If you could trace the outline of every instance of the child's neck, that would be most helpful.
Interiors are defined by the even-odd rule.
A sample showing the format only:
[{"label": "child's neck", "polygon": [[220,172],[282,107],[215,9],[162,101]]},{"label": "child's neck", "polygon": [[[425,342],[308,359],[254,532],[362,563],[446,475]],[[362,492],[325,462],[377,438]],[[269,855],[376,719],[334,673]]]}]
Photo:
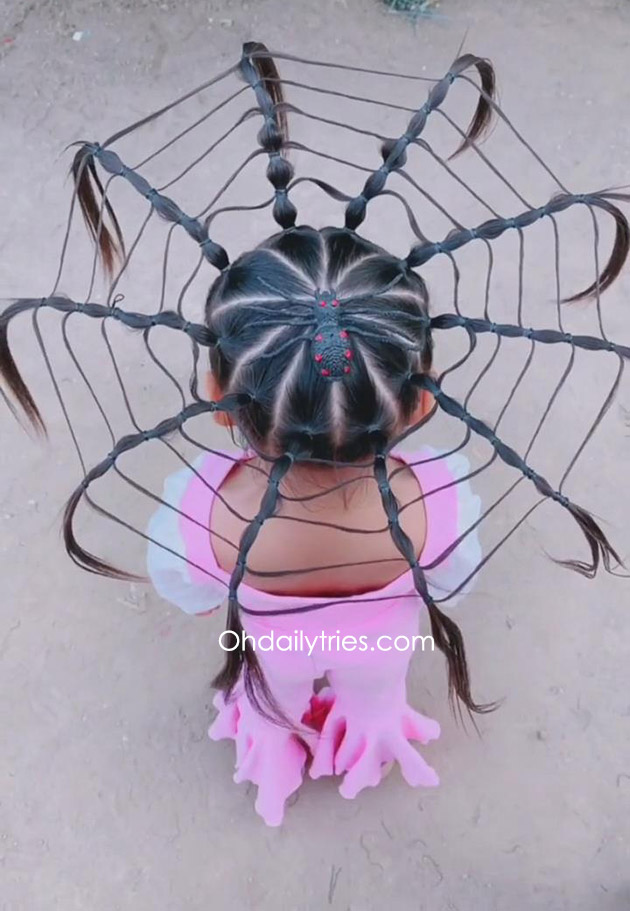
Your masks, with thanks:
[{"label": "child's neck", "polygon": [[[325,465],[315,462],[299,462],[293,465],[280,486],[281,493],[295,498],[312,496],[316,494],[322,494],[319,498],[328,508],[337,500],[346,507],[348,503],[349,495],[362,490],[370,489],[375,483],[371,462],[366,458],[357,462],[334,466]],[[268,476],[272,464],[257,457],[250,463],[261,470]],[[257,472],[262,485],[266,484],[264,477]],[[397,462],[392,462],[388,469],[396,467]],[[327,489],[330,493],[323,494]],[[335,489],[339,485],[344,485]]]}]

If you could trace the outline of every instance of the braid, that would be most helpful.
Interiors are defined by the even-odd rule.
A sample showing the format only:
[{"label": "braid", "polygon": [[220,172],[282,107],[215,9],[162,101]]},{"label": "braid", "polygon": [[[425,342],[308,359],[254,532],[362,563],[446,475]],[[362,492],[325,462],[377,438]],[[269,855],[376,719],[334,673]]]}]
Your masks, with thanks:
[{"label": "braid", "polygon": [[[345,213],[345,226],[354,231],[364,221],[368,201],[383,192],[389,173],[402,169],[406,162],[406,148],[416,141],[424,129],[430,113],[440,107],[447,96],[450,87],[458,76],[472,65],[476,66],[481,74],[483,88],[491,98],[494,90],[494,70],[489,62],[470,55],[465,55],[456,60],[443,78],[432,87],[424,104],[412,117],[405,132],[397,139],[385,140],[380,148],[384,163],[368,177],[360,194],[348,203]],[[488,122],[491,110],[487,99],[481,95],[476,111],[466,137],[454,154],[458,154],[480,135]]]},{"label": "braid", "polygon": [[441,314],[430,319],[430,325],[432,329],[446,329],[462,327],[477,334],[492,333],[500,337],[522,337],[546,344],[554,344],[565,343],[584,350],[612,352],[625,359],[630,359],[630,346],[619,345],[606,339],[594,336],[574,335],[556,330],[527,328],[511,324],[498,324],[485,319],[469,318],[454,314]]},{"label": "braid", "polygon": [[472,415],[465,407],[442,391],[440,385],[431,377],[424,374],[413,374],[408,381],[420,389],[426,389],[434,395],[437,405],[446,413],[459,419],[473,432],[487,440],[501,460],[506,464],[517,469],[532,482],[540,494],[555,501],[569,511],[582,531],[590,548],[592,560],[590,564],[579,560],[556,561],[590,578],[595,576],[601,559],[607,572],[611,572],[611,557],[621,566],[622,561],[599,526],[586,510],[571,501],[558,490],[554,489],[545,478],[533,470],[517,452],[502,441],[487,424]]},{"label": "braid", "polygon": [[269,473],[267,485],[257,514],[241,535],[236,562],[229,581],[226,631],[231,631],[244,646],[228,651],[224,666],[212,682],[213,686],[224,691],[228,697],[241,676],[245,690],[252,704],[265,716],[291,725],[271,693],[255,652],[247,639],[243,640],[243,630],[238,599],[238,589],[246,571],[247,557],[265,521],[274,515],[281,499],[279,492],[280,483],[292,466],[297,453],[287,451],[275,461]]},{"label": "braid", "polygon": [[24,298],[13,302],[0,315],[0,376],[7,384],[10,390],[19,402],[36,432],[45,435],[46,431],[43,420],[35,402],[19,371],[11,352],[8,340],[8,325],[13,318],[28,311],[36,311],[44,307],[66,314],[79,313],[98,319],[112,319],[134,329],[147,331],[156,326],[160,326],[185,332],[194,343],[209,347],[217,344],[217,335],[204,325],[190,322],[174,311],[163,311],[151,314],[146,314],[124,310],[116,305],[110,306],[94,303],[81,303],[60,295],[56,295],[45,298]]},{"label": "braid", "polygon": [[588,297],[596,291],[600,293],[607,289],[618,276],[627,258],[630,247],[630,232],[628,221],[618,207],[608,201],[605,194],[559,194],[544,206],[527,210],[515,217],[491,219],[474,228],[453,229],[441,242],[423,242],[413,247],[404,261],[408,267],[413,268],[423,265],[438,254],[450,254],[476,239],[488,241],[498,238],[508,229],[520,230],[545,217],[550,217],[576,204],[582,204],[601,208],[613,217],[616,227],[615,239],[609,260],[601,274],[589,287],[567,299],[572,302]]},{"label": "braid", "polygon": [[263,125],[258,134],[258,143],[269,155],[269,164],[267,170],[267,177],[275,189],[275,199],[272,212],[275,220],[285,230],[294,227],[297,215],[297,209],[288,197],[287,187],[293,176],[294,171],[291,164],[281,152],[288,140],[288,130],[285,111],[280,108],[283,98],[279,74],[275,64],[264,44],[257,42],[244,43],[240,68],[243,75],[255,92],[259,107],[264,119]]},{"label": "braid", "polygon": [[448,667],[448,682],[449,698],[453,706],[456,697],[470,712],[485,713],[495,708],[493,704],[476,704],[472,698],[469,675],[463,637],[457,624],[438,608],[429,592],[425,576],[414,550],[413,543],[401,527],[399,519],[400,505],[391,488],[387,472],[385,451],[386,439],[384,435],[377,433],[377,443],[373,469],[392,539],[397,548],[407,561],[411,569],[415,586],[428,610],[433,638],[440,651],[445,655]]},{"label": "braid", "polygon": [[[217,244],[209,237],[207,229],[198,219],[188,215],[171,199],[152,187],[143,176],[123,163],[117,153],[96,143],[86,143],[79,151],[75,159],[90,161],[91,165],[88,170],[82,169],[79,176],[75,173],[76,186],[83,214],[93,236],[98,241],[105,264],[110,263],[110,272],[113,253],[108,252],[113,249],[111,239],[108,234],[100,233],[100,240],[97,231],[98,221],[93,189],[87,189],[88,175],[96,172],[92,161],[96,158],[104,169],[113,176],[121,176],[149,201],[153,209],[165,220],[181,226],[199,245],[206,260],[221,271],[229,265],[229,258],[224,248]],[[106,201],[107,211],[111,212],[111,205]],[[98,187],[102,195],[102,188],[99,182]],[[120,230],[116,221],[119,236]]]}]

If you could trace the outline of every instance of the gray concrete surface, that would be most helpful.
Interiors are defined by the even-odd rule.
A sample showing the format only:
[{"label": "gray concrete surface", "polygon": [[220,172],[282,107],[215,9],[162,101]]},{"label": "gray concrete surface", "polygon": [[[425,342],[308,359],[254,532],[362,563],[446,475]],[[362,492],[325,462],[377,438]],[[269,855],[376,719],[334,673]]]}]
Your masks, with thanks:
[{"label": "gray concrete surface", "polygon": [[[220,660],[216,639],[224,619],[215,617],[200,626],[160,601],[148,587],[100,580],[75,568],[64,556],[59,534],[60,510],[78,475],[77,464],[26,319],[13,335],[17,352],[49,422],[50,442],[36,443],[0,414],[0,582],[0,907],[12,911],[181,911],[288,908],[303,911],[370,911],[386,904],[407,911],[621,911],[630,907],[628,828],[630,789],[628,584],[609,577],[590,582],[552,565],[542,551],[572,556],[582,546],[563,516],[546,507],[520,529],[457,614],[467,636],[476,690],[482,698],[505,698],[501,710],[480,720],[481,737],[463,732],[448,715],[440,657],[415,661],[410,687],[412,701],[443,723],[443,737],[427,754],[444,781],[436,792],[410,791],[395,772],[378,788],[346,803],[330,781],[306,782],[280,830],[267,830],[252,809],[253,794],[232,783],[232,746],[210,743],[204,736],[211,713],[209,681]],[[253,38],[304,56],[434,75],[446,70],[467,30],[466,49],[492,58],[498,70],[503,107],[571,186],[587,189],[630,181],[629,83],[630,3],[611,0],[554,3],[444,0],[440,18],[414,27],[368,0],[209,2],[5,2],[0,2],[0,294],[44,295],[54,279],[69,196],[66,143],[103,137],[207,78],[237,58],[242,40]],[[573,478],[569,491],[601,517],[623,554],[629,555],[627,384]],[[609,373],[585,356],[564,405],[551,423],[545,456],[556,469],[585,412],[593,414]],[[143,549],[136,539],[103,536],[103,526],[86,515],[78,527],[99,551],[139,569]],[[609,334],[628,342],[628,276],[605,299]],[[563,249],[563,267],[579,284],[590,249],[583,221]],[[557,362],[544,359],[510,432],[534,414]],[[137,383],[138,405],[147,415],[164,415],[155,376]],[[139,254],[133,301],[145,308],[156,268]],[[549,266],[530,271],[532,307],[549,306]],[[103,453],[92,412],[77,416],[80,435]],[[132,339],[120,337],[122,371],[141,371]],[[544,200],[553,189],[551,181],[522,170],[522,179]],[[489,410],[513,367],[504,361],[482,407]],[[256,228],[233,224],[229,240],[236,246],[253,242]],[[571,327],[593,327],[591,304],[573,310]],[[64,388],[74,395],[70,367],[53,343]],[[90,365],[103,386],[113,381],[101,354]],[[496,535],[520,514],[516,505],[495,521]],[[497,289],[497,314],[513,304],[503,284]],[[512,163],[497,130],[493,147],[506,165]],[[82,269],[70,263],[64,288],[70,291]],[[75,327],[78,344],[95,344],[86,327]],[[313,194],[305,198],[324,219],[325,205]],[[174,467],[156,460],[153,480]],[[131,512],[138,524],[148,515],[146,503]],[[111,489],[115,504],[125,506],[125,494]],[[384,237],[403,242],[387,222]],[[55,317],[42,322],[54,334]],[[466,306],[479,313],[478,297]]]}]

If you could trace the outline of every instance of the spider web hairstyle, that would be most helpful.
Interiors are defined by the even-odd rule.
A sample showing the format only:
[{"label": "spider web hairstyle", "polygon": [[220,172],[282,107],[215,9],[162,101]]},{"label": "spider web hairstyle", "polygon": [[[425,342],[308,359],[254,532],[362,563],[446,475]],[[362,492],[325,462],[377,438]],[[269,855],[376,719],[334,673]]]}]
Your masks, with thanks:
[{"label": "spider web hairstyle", "polygon": [[[439,605],[458,593],[540,504],[550,500],[572,517],[586,539],[591,558],[559,561],[588,578],[622,561],[593,517],[564,493],[567,478],[616,395],[630,348],[607,338],[599,298],[621,272],[630,246],[628,223],[619,206],[630,198],[616,189],[576,195],[567,189],[509,121],[494,99],[494,70],[487,60],[465,53],[438,79],[318,62],[270,52],[262,44],[250,42],[237,63],[193,91],[99,143],[81,143],[73,161],[75,188],[57,279],[48,296],[15,300],[0,315],[0,373],[6,385],[5,402],[17,414],[11,395],[37,430],[44,432],[44,421],[11,353],[7,333],[13,318],[30,311],[35,335],[81,462],[84,477],[65,506],[64,545],[75,563],[91,572],[126,579],[137,578],[91,553],[75,536],[74,517],[83,499],[103,516],[147,539],[148,535],[92,499],[90,487],[111,472],[143,495],[182,513],[120,468],[123,456],[154,440],[195,471],[176,445],[177,441],[229,459],[190,434],[191,422],[212,412],[229,412],[246,443],[267,466],[266,492],[238,542],[226,541],[237,554],[227,589],[229,630],[242,631],[241,613],[259,613],[239,603],[239,587],[247,571],[253,578],[331,569],[323,566],[263,573],[248,565],[248,557],[264,522],[277,516],[286,493],[281,490],[296,463],[366,467],[376,482],[392,541],[411,569],[416,591],[428,609],[433,639],[447,659],[450,698],[475,713],[490,708],[473,700],[461,630]],[[432,563],[424,564],[400,524],[401,513],[412,503],[400,504],[393,492],[386,459],[394,446],[439,414],[462,431],[446,452],[419,461],[444,458],[477,441],[488,445],[489,458],[447,487],[503,465],[513,472],[510,485]],[[612,386],[555,484],[548,480],[529,457],[577,361],[576,354],[586,351],[613,358],[617,366]],[[113,322],[141,332],[150,361],[178,394],[181,408],[171,416],[151,423],[138,421],[110,335]],[[563,300],[595,299],[598,334],[567,332],[561,287],[561,227],[565,212],[580,206],[590,217],[594,271],[586,286]],[[62,313],[63,346],[110,436],[111,451],[90,467],[38,320],[43,309]],[[429,590],[430,573],[459,548],[523,481],[539,496],[458,585],[438,599]],[[500,428],[539,351],[550,346],[567,353],[566,363],[521,454]],[[68,321],[78,313],[100,322],[102,340],[133,431],[118,435],[71,340]],[[257,146],[220,185],[210,201],[193,213],[164,192],[213,160],[210,155],[254,119],[258,119]],[[533,206],[479,146],[494,116],[556,188],[547,203]],[[553,296],[552,325],[533,327],[524,321],[526,238],[543,219],[552,226]],[[416,92],[419,81],[429,90],[422,104],[395,103],[280,77],[273,57],[304,69],[397,81]],[[169,224],[162,262],[159,294],[148,312],[122,307],[122,289],[153,215]],[[218,90],[236,76],[239,85],[133,167],[116,151],[128,136],[170,115],[191,99]],[[97,300],[95,253],[86,294],[70,297],[58,290],[68,252],[78,202],[109,280],[105,300]],[[526,358],[495,419],[478,417],[470,402],[508,338],[526,346]],[[184,140],[191,141],[212,117],[223,115],[244,95],[253,104],[209,144],[205,138],[193,160],[173,178],[157,187],[145,175],[149,166]],[[381,165],[364,165],[289,137],[287,115],[363,138],[364,146],[379,142]],[[326,101],[343,99],[404,120],[393,138],[347,120],[337,120],[285,101],[284,85]],[[239,678],[260,712],[282,718],[252,649],[231,651],[215,683],[229,694]],[[276,229],[267,239],[231,260],[220,240],[219,217],[246,212],[248,226],[256,214],[271,213]],[[368,237],[367,215],[381,200],[398,208],[413,239],[402,256],[389,253]],[[433,163],[458,195],[484,209],[485,217],[466,223],[411,175],[415,155]],[[516,238],[514,316],[500,319],[490,309],[502,235]],[[452,159],[465,151],[509,193],[513,208],[504,216],[478,192]],[[148,211],[128,249],[110,197],[122,182],[148,203]],[[154,335],[159,328],[189,343],[193,366],[187,391],[157,353]],[[319,229],[298,223],[297,201],[304,187],[341,207],[343,224]],[[482,312],[467,313],[462,306],[463,252],[472,246],[486,261]],[[224,199],[246,171],[262,157],[272,192],[260,201],[226,205]],[[198,245],[197,263],[175,292],[167,279],[174,268],[171,247],[176,230]],[[297,177],[288,155],[294,152],[306,162],[337,165],[360,180],[349,193],[316,173]],[[446,262],[453,286],[452,307],[438,297],[438,313],[430,316],[426,274],[439,258]],[[465,370],[484,335],[495,339],[491,355],[461,395],[444,388]],[[456,328],[464,335],[465,350],[437,375],[431,371],[435,339],[446,345]],[[201,348],[206,348],[223,397],[210,402],[198,392],[197,370]],[[477,94],[466,130],[444,108],[458,85]],[[456,151],[445,158],[426,137],[436,119],[457,135]],[[205,321],[185,309],[198,279],[205,284]],[[435,397],[432,412],[404,430],[423,390]],[[600,215],[612,226],[612,249],[601,265]],[[345,602],[333,598],[292,609],[265,612],[265,616],[315,610]],[[450,226],[432,237],[427,226],[435,213]],[[326,521],[312,522],[325,528],[353,531]],[[208,294],[208,269],[217,270]]]}]

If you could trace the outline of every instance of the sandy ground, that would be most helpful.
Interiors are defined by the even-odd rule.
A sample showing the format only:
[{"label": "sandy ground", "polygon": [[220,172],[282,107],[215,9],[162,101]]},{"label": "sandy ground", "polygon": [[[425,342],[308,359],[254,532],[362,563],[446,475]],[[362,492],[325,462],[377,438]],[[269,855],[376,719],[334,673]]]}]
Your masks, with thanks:
[{"label": "sandy ground", "polygon": [[[413,792],[396,773],[351,803],[338,796],[334,781],[306,782],[280,830],[268,830],[253,812],[251,788],[231,784],[232,746],[208,742],[205,733],[212,712],[209,680],[220,659],[216,641],[222,617],[199,625],[160,600],[148,587],[99,580],[74,568],[64,556],[59,534],[60,509],[79,474],[41,362],[25,327],[15,337],[25,371],[49,420],[50,443],[34,443],[2,411],[0,459],[1,661],[0,907],[12,911],[195,911],[208,908],[367,911],[387,904],[408,911],[531,911],[621,911],[630,907],[628,824],[630,801],[627,586],[618,579],[588,581],[555,567],[541,552],[563,550],[568,522],[549,509],[521,528],[458,615],[467,635],[476,688],[481,697],[506,699],[500,711],[480,720],[481,737],[464,733],[448,715],[439,656],[415,661],[410,682],[411,701],[443,722],[443,738],[426,753],[444,782],[434,793]],[[492,58],[499,73],[503,106],[554,167],[584,189],[630,180],[629,2],[444,1],[441,18],[414,26],[368,0],[209,2],[6,2],[0,2],[0,288],[3,296],[46,294],[54,277],[67,209],[67,142],[104,137],[236,61],[242,40],[257,38],[276,48],[310,57],[433,75],[446,71],[467,29],[466,49]],[[615,403],[580,473],[580,498],[600,515],[623,553],[628,554],[628,415]],[[549,452],[560,451],[576,417],[601,399],[600,377],[584,359],[585,392],[576,391],[551,433]],[[627,342],[628,278],[607,300],[611,335]],[[107,552],[124,559],[126,545],[141,560],[141,546],[127,539]],[[579,238],[567,250],[566,267],[581,267]],[[139,391],[139,406],[152,406],[154,386],[147,382]],[[120,357],[123,371],[130,370],[135,353],[127,346]],[[94,431],[89,413],[78,424],[85,440]],[[99,359],[92,366],[104,384],[113,380]],[[150,282],[149,264],[141,261],[135,280]],[[247,244],[249,228],[232,242]],[[544,198],[550,181],[535,184]]]}]

